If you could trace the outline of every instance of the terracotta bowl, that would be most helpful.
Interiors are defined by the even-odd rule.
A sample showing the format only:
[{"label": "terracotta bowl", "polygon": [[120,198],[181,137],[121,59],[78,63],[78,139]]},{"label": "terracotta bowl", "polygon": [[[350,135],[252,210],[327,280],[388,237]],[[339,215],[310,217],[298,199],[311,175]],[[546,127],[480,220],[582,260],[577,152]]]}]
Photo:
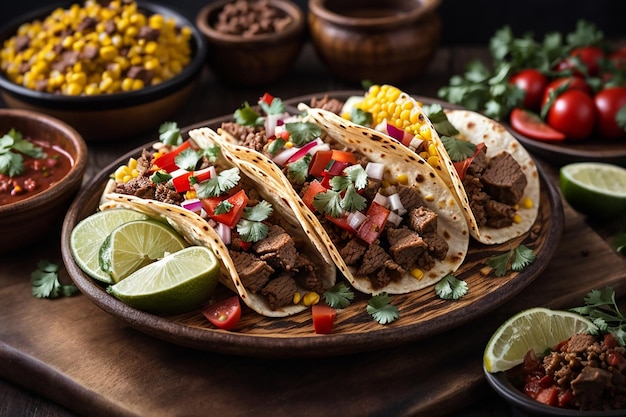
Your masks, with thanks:
[{"label": "terracotta bowl", "polygon": [[10,252],[35,243],[45,237],[56,228],[60,228],[68,208],[81,186],[88,162],[88,153],[86,144],[81,135],[73,128],[64,122],[45,114],[19,109],[0,109],[0,138],[13,128],[21,133],[24,137],[49,142],[57,148],[61,149],[71,160],[71,166],[69,171],[63,178],[42,191],[22,200],[6,204],[0,204],[0,253]]},{"label": "terracotta bowl", "polygon": [[326,66],[337,78],[350,82],[371,81],[375,83],[399,83],[418,77],[428,66],[439,44],[441,35],[441,20],[436,12],[441,0],[392,0],[384,2],[377,0],[309,0],[308,22],[310,35],[317,53]]},{"label": "terracotta bowl", "polygon": [[[78,130],[86,141],[115,141],[154,130],[179,110],[193,91],[206,62],[206,44],[203,37],[192,23],[181,14],[173,10],[152,2],[137,1],[138,8],[147,15],[160,14],[166,18],[171,18],[180,26],[184,25],[193,28],[192,45],[193,60],[178,75],[162,83],[133,91],[109,94],[72,96],[42,92],[27,88],[12,82],[0,70],[0,94],[8,107],[27,109],[42,112],[65,121]],[[0,46],[7,39],[14,35],[21,24],[48,16],[56,7],[49,6],[16,19],[0,31]],[[67,2],[66,9],[73,3]]]},{"label": "terracotta bowl", "polygon": [[231,84],[252,86],[265,84],[273,82],[286,75],[292,68],[302,49],[306,33],[304,12],[294,3],[284,0],[267,0],[269,6],[276,8],[286,15],[291,16],[292,22],[280,31],[269,33],[262,33],[249,36],[227,33],[217,30],[215,24],[220,14],[226,5],[233,3],[233,0],[219,0],[211,2],[200,10],[196,19],[196,24],[208,42],[208,52],[207,57],[209,66],[217,77]]}]

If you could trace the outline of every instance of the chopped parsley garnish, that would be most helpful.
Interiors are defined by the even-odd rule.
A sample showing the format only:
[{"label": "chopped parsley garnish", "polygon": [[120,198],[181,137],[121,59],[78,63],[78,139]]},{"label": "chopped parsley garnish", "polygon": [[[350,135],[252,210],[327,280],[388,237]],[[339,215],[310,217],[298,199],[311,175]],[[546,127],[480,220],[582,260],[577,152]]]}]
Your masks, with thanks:
[{"label": "chopped parsley garnish", "polygon": [[155,171],[151,177],[150,176],[150,180],[153,182],[151,183],[157,184],[164,183],[170,180],[173,177],[170,174],[162,171]]},{"label": "chopped parsley garnish", "polygon": [[242,107],[235,111],[233,116],[236,123],[240,125],[247,126],[262,126],[264,123],[264,118],[251,107],[248,102],[245,102]]},{"label": "chopped parsley garnish", "polygon": [[441,140],[448,154],[453,162],[459,162],[464,160],[473,156],[476,150],[476,145],[468,141],[462,140],[447,136],[441,136]]},{"label": "chopped parsley garnish", "polygon": [[586,316],[597,326],[599,334],[606,333],[612,333],[620,344],[622,346],[626,345],[626,318],[620,310],[616,302],[616,295],[614,291],[611,287],[607,286],[602,289],[595,289],[588,293],[584,299],[585,305],[581,307],[570,308],[570,311]]},{"label": "chopped parsley garnish", "polygon": [[365,310],[379,323],[384,325],[393,322],[399,318],[399,312],[396,306],[392,305],[390,296],[386,293],[382,293],[371,297]]},{"label": "chopped parsley garnish", "polygon": [[78,289],[74,284],[66,285],[61,284],[58,278],[59,266],[46,260],[40,260],[37,265],[37,270],[31,273],[32,293],[36,298],[57,298],[65,296],[72,296],[79,293]]},{"label": "chopped parsley garnish", "polygon": [[303,184],[306,180],[308,176],[308,170],[312,157],[308,152],[306,155],[294,162],[289,164],[287,173],[289,180],[297,184]]},{"label": "chopped parsley garnish", "polygon": [[286,129],[290,136],[290,141],[295,145],[299,147],[304,145],[312,141],[321,136],[322,132],[321,127],[316,124],[309,122],[293,122],[291,123],[287,123],[284,125]]},{"label": "chopped parsley garnish", "polygon": [[457,300],[467,294],[469,286],[466,281],[458,279],[453,274],[448,274],[441,279],[435,286],[435,291],[438,296],[442,299],[449,300]]},{"label": "chopped parsley garnish", "polygon": [[367,184],[367,175],[364,169],[359,165],[354,165],[343,170],[346,175],[334,176],[330,181],[332,189],[314,196],[313,205],[320,213],[324,213],[336,218],[341,216],[344,211],[353,212],[365,209],[367,205],[367,199],[357,192],[357,189],[363,189]]},{"label": "chopped parsley garnish", "polygon": [[180,133],[180,130],[176,122],[164,122],[159,128],[159,140],[163,143],[167,145],[172,145],[176,146],[182,144],[183,139]]},{"label": "chopped parsley garnish", "polygon": [[231,211],[234,206],[232,203],[227,200],[223,200],[216,206],[214,210],[214,214],[218,215],[221,214],[225,214]]},{"label": "chopped parsley garnish", "polygon": [[235,167],[230,169],[222,171],[215,177],[198,184],[197,190],[196,190],[198,198],[202,198],[217,197],[226,192],[238,184],[241,179],[239,169]]},{"label": "chopped parsley garnish", "polygon": [[501,255],[497,255],[490,257],[487,261],[488,266],[494,269],[495,275],[499,277],[504,276],[510,270],[518,272],[522,271],[535,260],[536,254],[529,248],[524,245],[519,245],[518,247],[512,248],[508,252]]},{"label": "chopped parsley garnish", "polygon": [[252,207],[246,207],[242,216],[242,218],[237,225],[237,231],[244,242],[256,242],[267,237],[269,229],[267,225],[263,222],[272,214],[273,210],[271,204],[264,200]]},{"label": "chopped parsley garnish", "polygon": [[24,139],[21,133],[14,129],[10,129],[10,131],[0,138],[0,173],[12,177],[20,174],[24,172],[23,157],[22,153],[36,159],[44,158],[46,155],[41,147],[37,147],[31,142]]},{"label": "chopped parsley garnish", "polygon": [[367,127],[372,125],[373,121],[373,118],[371,113],[363,111],[362,109],[354,108],[351,110],[350,117],[351,121],[356,124]]},{"label": "chopped parsley garnish", "polygon": [[175,164],[179,167],[185,170],[189,171],[193,171],[196,167],[198,162],[201,158],[201,155],[193,149],[185,149],[177,155],[174,160]]},{"label": "chopped parsley garnish", "polygon": [[259,100],[259,104],[263,111],[268,115],[281,114],[286,112],[286,107],[283,102],[280,98],[274,97],[269,105],[265,101]]},{"label": "chopped parsley garnish", "polygon": [[345,283],[341,282],[336,284],[327,290],[323,294],[325,301],[330,307],[342,309],[348,307],[354,298],[354,293]]}]

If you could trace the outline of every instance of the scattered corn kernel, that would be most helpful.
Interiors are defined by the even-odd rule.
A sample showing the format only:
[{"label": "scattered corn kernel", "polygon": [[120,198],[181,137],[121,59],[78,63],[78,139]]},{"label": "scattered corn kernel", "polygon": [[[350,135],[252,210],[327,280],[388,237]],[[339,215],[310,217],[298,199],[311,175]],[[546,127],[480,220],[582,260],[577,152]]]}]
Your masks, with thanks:
[{"label": "scattered corn kernel", "polygon": [[311,306],[319,303],[320,299],[320,295],[314,292],[307,292],[304,296],[302,300],[304,305],[307,306]]},{"label": "scattered corn kernel", "polygon": [[435,196],[433,194],[429,194],[424,197],[424,199],[425,201],[432,202],[435,200]]},{"label": "scattered corn kernel", "polygon": [[401,184],[403,185],[407,185],[408,183],[408,175],[404,173],[402,174],[400,174],[396,177],[396,181]]},{"label": "scattered corn kernel", "polygon": [[534,204],[531,198],[527,197],[524,197],[520,202],[520,204],[522,208],[529,209],[533,207],[534,205]]},{"label": "scattered corn kernel", "polygon": [[423,278],[424,274],[424,273],[421,269],[417,268],[414,268],[410,270],[410,275],[414,278],[418,280],[420,280]]},{"label": "scattered corn kernel", "polygon": [[490,275],[493,269],[489,266],[483,266],[479,271],[482,276],[486,276],[485,277]]},{"label": "scattered corn kernel", "polygon": [[294,303],[292,304],[299,304],[302,299],[302,296],[300,292],[296,292],[297,293],[294,293],[292,302]]},{"label": "scattered corn kernel", "polygon": [[522,217],[518,214],[516,213],[513,218],[513,222],[517,224],[521,223],[522,221]]}]

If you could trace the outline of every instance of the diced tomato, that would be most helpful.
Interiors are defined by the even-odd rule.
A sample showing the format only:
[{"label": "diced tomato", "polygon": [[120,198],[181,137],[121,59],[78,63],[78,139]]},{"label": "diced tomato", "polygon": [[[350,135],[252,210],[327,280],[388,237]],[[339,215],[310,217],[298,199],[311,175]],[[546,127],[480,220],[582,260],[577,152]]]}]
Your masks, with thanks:
[{"label": "diced tomato", "polygon": [[324,305],[316,305],[318,304],[312,306],[312,314],[314,329],[316,334],[328,334],[332,333],[334,323],[336,316],[336,310],[330,306]]},{"label": "diced tomato", "polygon": [[560,390],[558,396],[558,406],[562,408],[566,408],[570,407],[573,402],[574,398],[572,390],[568,389],[566,390]]},{"label": "diced tomato", "polygon": [[174,161],[177,155],[183,151],[191,146],[191,141],[185,141],[180,145],[175,148],[171,151],[160,156],[154,160],[153,165],[155,165],[160,169],[170,172],[178,168]]},{"label": "diced tomato", "polygon": [[356,163],[356,158],[354,154],[355,153],[345,151],[337,150],[332,150],[332,159],[335,161],[347,163],[351,165],[357,164]]},{"label": "diced tomato", "polygon": [[214,214],[216,207],[225,199],[218,197],[205,198],[201,199],[202,204],[209,217],[216,221],[224,224],[232,228],[238,223],[249,200],[249,199],[244,190],[241,190],[226,199],[233,206],[229,212],[220,214]]},{"label": "diced tomato", "polygon": [[626,364],[626,359],[618,352],[611,352],[608,356],[607,361],[610,365],[618,367],[620,370],[623,366],[625,362]]},{"label": "diced tomato", "polygon": [[191,187],[189,180],[193,173],[193,172],[189,171],[173,178],[172,179],[172,183],[176,191],[176,192],[180,193],[188,191]]},{"label": "diced tomato", "polygon": [[376,202],[372,202],[366,213],[367,218],[362,223],[357,232],[357,236],[366,242],[372,244],[377,239],[384,228],[390,212],[391,211]]},{"label": "diced tomato", "polygon": [[304,203],[311,211],[315,211],[313,204],[314,199],[315,195],[321,193],[325,193],[328,189],[322,185],[318,180],[314,180],[309,183],[309,187],[305,193],[302,197]]},{"label": "diced tomato", "polygon": [[343,213],[343,215],[339,217],[333,217],[329,215],[325,216],[327,220],[328,220],[339,227],[351,233],[352,234],[356,233],[356,229],[355,231],[350,225],[348,219],[348,213]]},{"label": "diced tomato", "polygon": [[261,98],[259,99],[259,103],[263,102],[269,105],[271,104],[274,98],[272,95],[266,92],[265,92]]},{"label": "diced tomato", "polygon": [[548,405],[554,406],[558,404],[558,393],[559,391],[557,386],[552,386],[550,387],[541,389],[537,394],[535,400],[541,403]]},{"label": "diced tomato", "polygon": [[615,337],[612,333],[606,333],[604,336],[604,344],[605,344],[607,348],[611,349],[616,347],[617,345],[618,347],[618,343]]},{"label": "diced tomato", "polygon": [[232,330],[238,323],[241,316],[241,306],[238,296],[233,296],[217,302],[203,309],[202,314],[213,324],[219,328],[225,330]]},{"label": "diced tomato", "polygon": [[348,162],[342,161],[338,161],[334,159],[333,160],[332,165],[328,168],[327,172],[331,177],[334,176],[342,175],[343,170],[348,167],[355,164]]},{"label": "diced tomato", "polygon": [[322,150],[317,152],[313,155],[312,159],[309,165],[309,175],[316,176],[314,177],[319,177],[330,162],[332,158],[333,151],[331,150],[326,151]]},{"label": "diced tomato", "polygon": [[481,141],[476,147],[475,153],[470,157],[458,162],[452,162],[461,180],[463,180],[465,176],[467,170],[471,164],[474,159],[483,148],[484,148],[485,144]]}]

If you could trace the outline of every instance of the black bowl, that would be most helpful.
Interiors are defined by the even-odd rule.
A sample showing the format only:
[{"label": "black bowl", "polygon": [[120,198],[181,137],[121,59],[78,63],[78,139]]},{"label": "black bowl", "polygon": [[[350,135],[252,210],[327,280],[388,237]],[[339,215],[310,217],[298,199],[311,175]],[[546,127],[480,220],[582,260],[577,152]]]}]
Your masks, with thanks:
[{"label": "black bowl", "polygon": [[[0,93],[8,107],[27,109],[49,114],[68,123],[80,132],[86,141],[118,140],[155,129],[184,105],[188,96],[192,93],[206,62],[207,47],[205,39],[192,22],[175,10],[153,2],[137,1],[138,8],[146,14],[160,14],[167,18],[172,18],[180,26],[189,26],[193,33],[191,40],[193,59],[180,74],[159,84],[133,91],[89,96],[70,96],[36,91],[14,83],[0,71]],[[16,18],[0,31],[0,44],[15,34],[21,24],[46,17],[57,7],[70,7],[68,2],[59,5],[46,7]]]}]

